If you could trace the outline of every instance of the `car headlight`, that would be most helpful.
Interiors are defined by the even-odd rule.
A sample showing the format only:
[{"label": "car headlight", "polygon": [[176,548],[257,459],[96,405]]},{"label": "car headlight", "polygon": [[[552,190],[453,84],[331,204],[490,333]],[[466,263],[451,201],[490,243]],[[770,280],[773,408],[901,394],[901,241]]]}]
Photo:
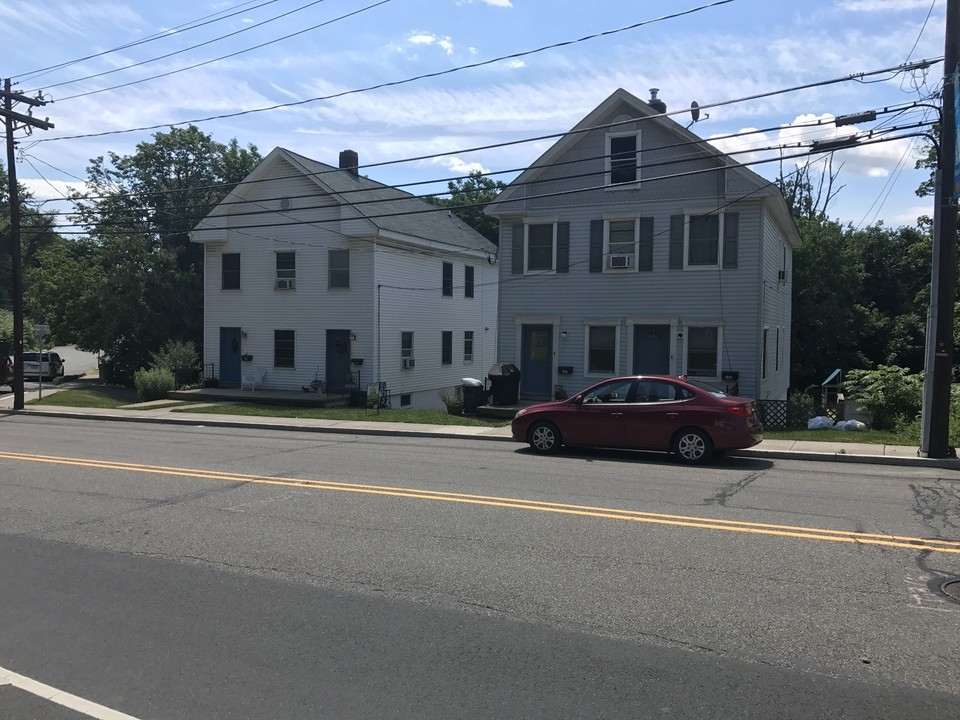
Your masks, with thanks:
[{"label": "car headlight", "polygon": [[520,417],[524,414],[526,413],[527,409],[525,408],[521,408],[516,414],[513,419],[516,419]]}]

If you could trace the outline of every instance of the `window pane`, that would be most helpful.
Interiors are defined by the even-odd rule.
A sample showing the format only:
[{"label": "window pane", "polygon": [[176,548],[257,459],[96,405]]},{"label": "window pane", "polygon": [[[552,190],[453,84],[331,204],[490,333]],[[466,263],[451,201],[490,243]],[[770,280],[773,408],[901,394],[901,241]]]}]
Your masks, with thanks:
[{"label": "window pane", "polygon": [[442,265],[442,295],[447,296],[453,296],[453,263],[444,262]]},{"label": "window pane", "polygon": [[441,364],[452,364],[452,339],[453,333],[450,331],[442,331],[442,353]]},{"label": "window pane", "polygon": [[548,224],[528,225],[528,270],[553,270],[553,224]]},{"label": "window pane", "polygon": [[609,254],[614,255],[631,255],[634,251],[634,220],[626,221],[611,221],[609,224]]},{"label": "window pane", "polygon": [[409,331],[403,331],[401,334],[401,357],[406,358],[413,357],[414,341],[414,333]]},{"label": "window pane", "polygon": [[329,288],[350,288],[350,251],[347,249],[330,249],[328,252],[329,276]]},{"label": "window pane", "polygon": [[291,330],[275,330],[274,349],[274,367],[294,367],[295,353],[295,332]]},{"label": "window pane", "polygon": [[616,328],[612,326],[595,326],[589,328],[588,372],[595,373],[615,373],[615,358]]},{"label": "window pane", "polygon": [[474,335],[473,331],[464,331],[464,361],[472,361],[473,357],[473,349]]},{"label": "window pane", "polygon": [[718,361],[718,329],[714,327],[689,327],[688,332],[688,343],[687,374],[693,377],[717,377]]},{"label": "window pane", "polygon": [[229,253],[222,255],[222,289],[240,289],[240,253]]},{"label": "window pane", "polygon": [[636,158],[637,152],[637,139],[635,135],[610,138],[611,159],[610,184],[629,182],[634,182],[637,178]]},{"label": "window pane", "polygon": [[464,296],[468,298],[474,298],[474,266],[465,266],[464,291]]},{"label": "window pane", "polygon": [[689,223],[689,242],[688,265],[716,265],[718,261],[719,231],[719,215],[706,215],[704,216],[691,216]]}]

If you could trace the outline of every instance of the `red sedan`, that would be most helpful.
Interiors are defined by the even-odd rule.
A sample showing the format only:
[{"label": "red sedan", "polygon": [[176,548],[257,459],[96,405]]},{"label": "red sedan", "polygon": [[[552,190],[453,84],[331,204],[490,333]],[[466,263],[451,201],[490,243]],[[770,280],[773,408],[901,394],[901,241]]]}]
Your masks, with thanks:
[{"label": "red sedan", "polygon": [[565,400],[538,404],[520,410],[512,422],[512,435],[515,440],[528,443],[535,452],[557,453],[561,446],[619,448],[673,452],[679,460],[689,463],[705,462],[717,451],[751,447],[762,441],[762,429],[752,400],[727,395],[718,388],[683,377],[649,375],[610,379],[593,386]]}]

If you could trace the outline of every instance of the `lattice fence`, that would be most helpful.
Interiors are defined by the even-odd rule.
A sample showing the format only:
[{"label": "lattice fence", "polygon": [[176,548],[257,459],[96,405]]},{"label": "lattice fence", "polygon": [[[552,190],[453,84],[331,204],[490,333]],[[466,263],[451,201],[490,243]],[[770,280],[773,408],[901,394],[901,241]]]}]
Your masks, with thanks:
[{"label": "lattice fence", "polygon": [[[783,428],[806,427],[809,416],[809,407],[783,400],[756,400],[756,404],[758,415],[764,427],[771,428]],[[830,407],[818,410],[818,414],[827,416],[836,421],[840,416],[839,409],[835,407]]]}]

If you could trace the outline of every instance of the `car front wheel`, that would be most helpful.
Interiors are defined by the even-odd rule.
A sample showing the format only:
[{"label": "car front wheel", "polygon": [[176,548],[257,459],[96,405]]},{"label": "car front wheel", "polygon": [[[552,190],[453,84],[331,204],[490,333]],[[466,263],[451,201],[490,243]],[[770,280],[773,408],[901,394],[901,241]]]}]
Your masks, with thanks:
[{"label": "car front wheel", "polygon": [[558,452],[562,444],[560,433],[557,427],[553,423],[542,421],[534,424],[530,429],[528,433],[528,442],[531,448],[538,453],[547,454],[553,454]]},{"label": "car front wheel", "polygon": [[706,433],[696,428],[684,428],[676,434],[673,441],[673,451],[680,461],[690,464],[706,462],[713,454],[712,442]]}]

